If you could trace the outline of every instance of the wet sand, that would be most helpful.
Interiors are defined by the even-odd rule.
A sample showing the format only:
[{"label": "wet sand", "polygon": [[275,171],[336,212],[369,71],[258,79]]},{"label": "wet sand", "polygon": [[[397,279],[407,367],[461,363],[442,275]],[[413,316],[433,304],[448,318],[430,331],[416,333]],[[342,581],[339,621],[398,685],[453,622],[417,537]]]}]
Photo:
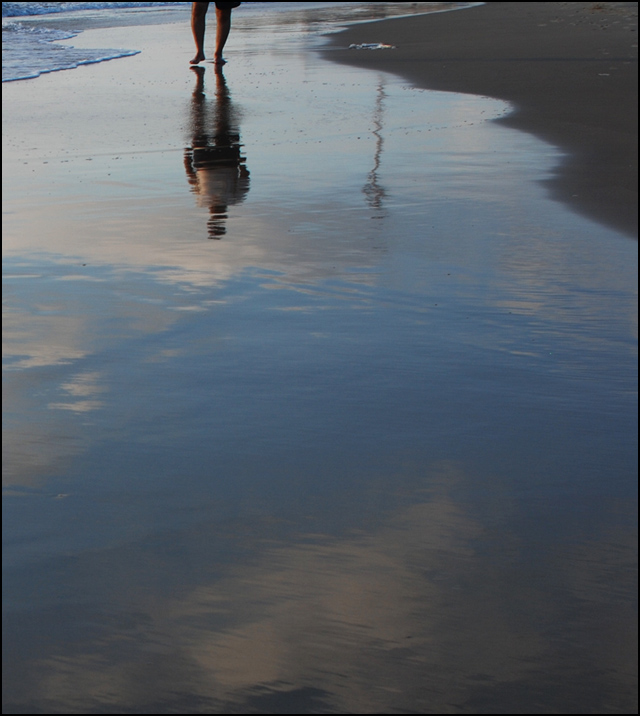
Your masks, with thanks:
[{"label": "wet sand", "polygon": [[510,105],[498,99],[415,88],[397,75],[328,61],[317,51],[312,12],[279,22],[235,19],[224,74],[187,67],[193,52],[187,14],[154,12],[155,26],[88,28],[73,43],[143,50],[137,56],[3,86],[3,592],[4,713],[629,713],[637,710],[637,241],[550,198],[545,183],[555,176],[564,150],[508,125]]},{"label": "wet sand", "polygon": [[[363,67],[394,72],[423,88],[483,95],[508,100],[517,110],[501,121],[507,125],[530,132],[569,153],[547,184],[552,196],[595,219],[637,237],[637,121],[638,117],[637,30],[637,3],[490,2],[465,11],[387,21],[353,26],[334,38],[327,57]],[[350,44],[381,43],[397,47],[389,51],[363,51],[345,50]]]}]

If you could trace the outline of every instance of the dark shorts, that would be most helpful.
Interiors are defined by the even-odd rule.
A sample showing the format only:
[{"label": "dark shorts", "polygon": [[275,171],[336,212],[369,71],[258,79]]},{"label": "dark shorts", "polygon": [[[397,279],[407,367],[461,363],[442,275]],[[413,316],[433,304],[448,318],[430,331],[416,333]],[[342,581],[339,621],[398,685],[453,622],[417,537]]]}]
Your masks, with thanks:
[{"label": "dark shorts", "polygon": [[238,2],[215,2],[216,7],[220,9],[232,9],[237,7],[242,3]]}]

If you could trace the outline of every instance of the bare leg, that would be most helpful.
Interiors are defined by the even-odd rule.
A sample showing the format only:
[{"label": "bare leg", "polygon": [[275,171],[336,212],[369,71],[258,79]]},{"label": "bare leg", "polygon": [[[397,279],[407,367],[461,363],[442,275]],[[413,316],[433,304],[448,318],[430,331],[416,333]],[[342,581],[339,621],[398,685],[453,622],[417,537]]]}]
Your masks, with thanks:
[{"label": "bare leg", "polygon": [[205,59],[204,48],[205,22],[209,2],[192,2],[192,9],[191,22],[193,35],[196,46],[196,56],[189,62],[192,64],[197,64]]},{"label": "bare leg", "polygon": [[216,45],[214,59],[215,64],[224,64],[225,62],[222,56],[222,52],[230,32],[231,22],[231,8],[221,9],[216,7],[216,20],[217,24],[216,33]]}]

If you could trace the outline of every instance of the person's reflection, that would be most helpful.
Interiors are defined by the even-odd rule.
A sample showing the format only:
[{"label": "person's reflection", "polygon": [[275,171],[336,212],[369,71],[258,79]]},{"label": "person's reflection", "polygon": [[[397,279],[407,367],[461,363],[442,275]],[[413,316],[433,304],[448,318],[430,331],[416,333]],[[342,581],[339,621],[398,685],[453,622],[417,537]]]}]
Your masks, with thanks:
[{"label": "person's reflection", "polygon": [[185,166],[189,183],[197,196],[198,206],[208,206],[211,215],[208,224],[208,239],[218,239],[226,233],[227,206],[242,203],[249,189],[249,173],[245,165],[245,157],[242,156],[238,123],[225,79],[220,68],[215,71],[216,86],[214,102],[208,101],[204,92],[204,67],[192,67],[197,79],[191,102],[191,147],[185,148]]}]

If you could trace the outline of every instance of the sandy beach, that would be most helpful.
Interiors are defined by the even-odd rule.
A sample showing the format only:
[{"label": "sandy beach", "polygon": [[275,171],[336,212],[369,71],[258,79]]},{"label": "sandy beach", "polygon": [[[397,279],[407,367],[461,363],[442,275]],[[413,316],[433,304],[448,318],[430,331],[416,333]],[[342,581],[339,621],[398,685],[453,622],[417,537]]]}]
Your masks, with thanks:
[{"label": "sandy beach", "polygon": [[[637,31],[637,3],[612,2],[526,3],[490,2],[464,12],[447,13],[354,26],[336,37],[327,57],[363,67],[394,72],[425,88],[483,95],[508,100],[517,110],[502,121],[507,125],[530,132],[568,152],[568,156],[547,183],[552,196],[595,219],[637,237],[637,124],[638,120]],[[395,46],[393,51],[355,51],[346,49],[350,44],[381,43]]]},{"label": "sandy beach", "polygon": [[[23,22],[83,31],[64,42],[78,49],[115,48],[135,54],[3,85],[3,713],[634,713],[637,709],[637,385],[636,97],[636,10],[628,3],[489,3],[469,9],[343,26],[356,11],[319,7],[235,14],[222,73],[207,60],[195,71],[187,7],[75,13]],[[347,50],[362,43],[385,43],[396,49]],[[356,14],[380,18],[382,2]]]}]

